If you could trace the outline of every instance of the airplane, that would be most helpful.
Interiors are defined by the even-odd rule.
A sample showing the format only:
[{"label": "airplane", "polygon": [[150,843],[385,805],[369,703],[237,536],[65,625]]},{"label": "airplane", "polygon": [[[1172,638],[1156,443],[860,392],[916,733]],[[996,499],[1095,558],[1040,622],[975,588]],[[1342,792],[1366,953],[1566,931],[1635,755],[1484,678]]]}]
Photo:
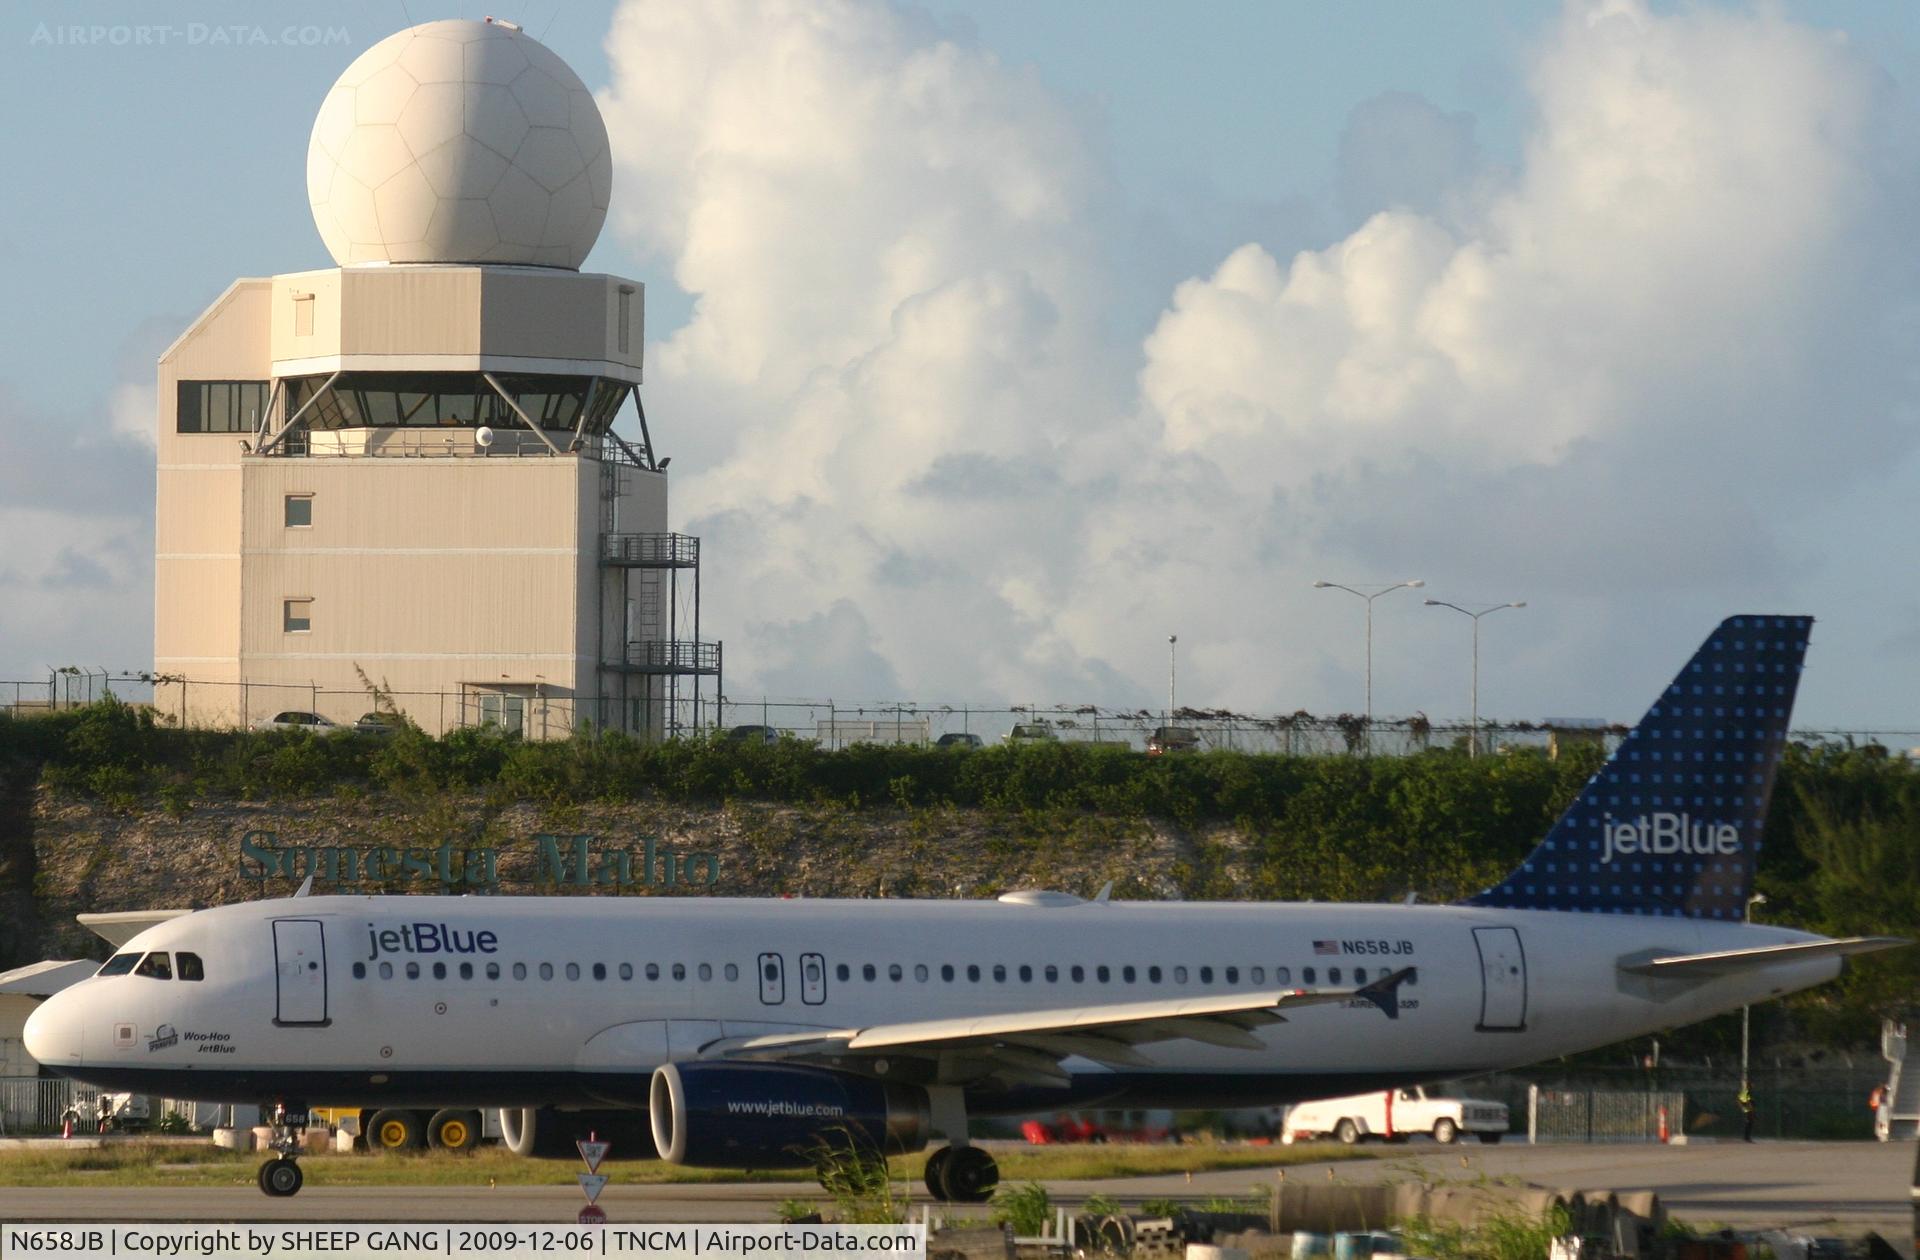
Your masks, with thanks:
[{"label": "airplane", "polygon": [[310,1100],[338,1098],[384,1107],[501,1108],[509,1145],[525,1154],[596,1112],[645,1118],[660,1156],[683,1165],[763,1169],[806,1166],[808,1149],[836,1131],[894,1153],[927,1149],[927,1189],[940,1200],[984,1201],[999,1179],[991,1154],[968,1142],[968,1116],[1032,1114],[1089,1106],[1191,1108],[1264,1106],[1466,1076],[1568,1054],[1692,1022],[1831,980],[1850,956],[1906,943],[1882,936],[1838,939],[1744,921],[1764,822],[1813,619],[1805,616],[1733,616],[1717,627],[1534,850],[1502,883],[1454,905],[1127,902],[1030,889],[987,901],[371,896],[292,896],[203,910],[147,928],[87,979],[43,1003],[23,1031],[27,1051],[53,1070],[104,1089],[267,1106],[276,1154],[261,1165],[257,1183],[270,1196],[294,1195],[304,1180],[297,1161]]}]

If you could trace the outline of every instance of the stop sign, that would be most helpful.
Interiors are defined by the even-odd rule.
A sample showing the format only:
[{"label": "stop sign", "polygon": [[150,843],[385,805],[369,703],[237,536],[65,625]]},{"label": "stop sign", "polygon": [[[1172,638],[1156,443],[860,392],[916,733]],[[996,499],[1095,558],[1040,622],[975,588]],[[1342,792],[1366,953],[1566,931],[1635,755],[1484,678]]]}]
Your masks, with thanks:
[{"label": "stop sign", "polygon": [[608,1220],[605,1211],[596,1204],[590,1203],[582,1207],[577,1217],[577,1223],[581,1225],[603,1225]]}]

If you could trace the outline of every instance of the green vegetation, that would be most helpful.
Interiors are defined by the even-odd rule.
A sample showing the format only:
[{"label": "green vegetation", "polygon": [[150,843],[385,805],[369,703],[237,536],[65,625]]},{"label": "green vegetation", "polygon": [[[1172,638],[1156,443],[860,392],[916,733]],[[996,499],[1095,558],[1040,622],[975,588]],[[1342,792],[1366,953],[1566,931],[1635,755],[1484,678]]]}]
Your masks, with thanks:
[{"label": "green vegetation", "polygon": [[[145,708],[111,701],[25,720],[0,717],[0,769],[38,766],[42,783],[58,793],[185,816],[198,801],[391,795],[431,801],[458,792],[498,803],[529,799],[557,816],[589,804],[652,801],[700,804],[779,802],[813,810],[823,837],[856,812],[891,814],[914,843],[937,844],[960,810],[1001,818],[1023,846],[1086,846],[1146,822],[1185,830],[1193,857],[1176,872],[1186,897],[1395,901],[1410,892],[1432,902],[1458,898],[1498,880],[1529,851],[1598,765],[1598,749],[1578,748],[1556,762],[1529,751],[1469,760],[1456,748],[1403,757],[1295,757],[1222,751],[1151,759],[1124,749],[1054,741],[962,751],[868,745],[830,753],[798,739],[769,745],[698,739],[646,744],[615,734],[542,743],[466,728],[436,740],[409,726],[390,738],[171,729]],[[1759,874],[1765,920],[1833,934],[1906,934],[1920,921],[1920,769],[1877,746],[1792,746],[1781,768]],[[1920,983],[1920,949],[1862,959],[1837,983],[1795,999],[1790,1008],[1804,1033],[1826,1042],[1861,1044],[1876,1036],[1878,1015],[1900,1010]],[[1731,1029],[1710,1024],[1701,1049],[1723,1048]],[[1148,895],[1123,881],[1116,895]]]},{"label": "green vegetation", "polygon": [[1002,1184],[993,1195],[991,1218],[996,1223],[1010,1224],[1016,1237],[1037,1237],[1043,1233],[1053,1216],[1053,1206],[1050,1194],[1045,1186],[1036,1181],[1027,1181],[1017,1185]]},{"label": "green vegetation", "polygon": [[1406,1253],[1441,1260],[1546,1260],[1553,1239],[1565,1235],[1572,1226],[1565,1208],[1557,1207],[1540,1216],[1517,1214],[1500,1215],[1478,1225],[1466,1226],[1420,1218],[1400,1228]]},{"label": "green vegetation", "polygon": [[[199,1140],[110,1139],[104,1147],[33,1149],[0,1153],[0,1186],[200,1186],[251,1185],[262,1155],[221,1150]],[[1043,1181],[1164,1174],[1374,1157],[1342,1147],[1131,1146],[1117,1145],[995,1150],[1005,1180]],[[467,1158],[451,1159],[431,1153],[367,1155],[328,1154],[301,1157],[311,1185],[363,1186],[420,1185],[575,1185],[578,1161],[521,1158],[497,1147],[485,1147]],[[601,1166],[615,1185],[641,1184],[809,1181],[810,1173],[794,1170],[764,1173],[687,1169],[655,1160],[615,1160]],[[907,1200],[904,1188],[919,1187],[924,1173],[924,1154],[888,1160],[888,1178],[901,1205]]]}]

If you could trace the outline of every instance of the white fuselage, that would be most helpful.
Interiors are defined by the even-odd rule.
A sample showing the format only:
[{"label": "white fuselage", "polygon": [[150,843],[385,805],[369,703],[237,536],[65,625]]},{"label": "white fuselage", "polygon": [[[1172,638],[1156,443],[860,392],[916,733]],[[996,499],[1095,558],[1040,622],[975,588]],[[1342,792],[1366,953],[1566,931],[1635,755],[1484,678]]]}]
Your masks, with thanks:
[{"label": "white fuselage", "polygon": [[763,1034],[1290,988],[1345,988],[1412,966],[1393,1020],[1365,1000],[1302,1009],[1258,1031],[1259,1051],[1176,1038],[1140,1047],[1148,1066],[1119,1069],[1069,1058],[1072,1087],[969,1091],[969,1105],[987,1112],[1109,1101],[1178,1106],[1259,1105],[1478,1072],[1566,1054],[1693,1021],[1833,978],[1841,964],[1827,957],[1714,979],[1647,982],[1616,970],[1628,955],[1695,953],[1817,938],[1791,930],[1687,919],[1445,907],[1326,904],[1082,902],[1062,905],[951,901],[327,896],[248,903],[197,913],[148,929],[121,951],[189,951],[202,961],[204,980],[158,979],[134,974],[94,977],[50,999],[29,1024],[28,1049],[55,1070],[105,1086],[207,1101],[350,1100],[359,1104],[644,1106],[650,1071],[723,1040]]}]

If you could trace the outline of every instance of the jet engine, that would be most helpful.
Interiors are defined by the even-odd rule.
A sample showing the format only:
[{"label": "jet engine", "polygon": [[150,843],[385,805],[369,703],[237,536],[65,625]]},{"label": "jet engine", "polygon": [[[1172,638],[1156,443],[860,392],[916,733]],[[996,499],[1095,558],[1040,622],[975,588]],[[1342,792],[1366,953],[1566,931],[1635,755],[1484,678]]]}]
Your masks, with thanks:
[{"label": "jet engine", "polygon": [[824,1139],[838,1148],[833,1133],[843,1130],[887,1155],[917,1152],[925,1147],[932,1131],[926,1092],[915,1086],[884,1083],[840,1072],[807,1067],[717,1062],[668,1063],[655,1071],[651,1080],[649,1114],[658,1154],[671,1163],[702,1167],[757,1169],[806,1166],[810,1161],[809,1151]]}]

